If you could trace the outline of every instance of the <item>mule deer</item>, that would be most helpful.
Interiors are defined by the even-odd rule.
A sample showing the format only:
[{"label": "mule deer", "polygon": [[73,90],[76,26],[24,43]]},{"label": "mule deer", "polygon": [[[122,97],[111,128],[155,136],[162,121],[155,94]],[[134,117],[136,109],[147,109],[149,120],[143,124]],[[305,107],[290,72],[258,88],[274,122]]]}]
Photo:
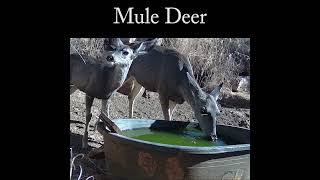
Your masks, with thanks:
[{"label": "mule deer", "polygon": [[[131,64],[134,59],[140,55],[147,53],[147,49],[153,46],[154,41],[146,41],[131,45],[133,46],[126,45],[118,38],[116,39],[110,39],[110,42],[106,39],[104,43],[104,51],[101,57],[102,63],[97,63],[97,59],[92,57],[78,54],[70,54],[70,94],[71,94],[78,89],[82,91],[86,94],[85,102],[86,106],[86,120],[84,134],[82,141],[82,148],[88,148],[88,126],[92,116],[91,109],[94,99],[95,98],[102,99],[102,107],[106,106],[105,103],[108,102],[113,93],[122,85],[126,77]],[[103,112],[104,108],[100,111]]]},{"label": "mule deer", "polygon": [[146,90],[159,93],[159,99],[165,120],[171,120],[176,104],[182,104],[185,100],[192,108],[196,118],[199,122],[200,126],[204,133],[214,141],[217,139],[216,128],[216,119],[220,112],[217,102],[223,82],[210,93],[207,93],[202,90],[194,77],[192,67],[189,61],[186,57],[174,50],[155,45],[153,49],[148,54],[138,57],[132,64],[129,71],[128,76],[122,87],[118,89],[118,92],[128,96],[129,102],[129,117],[133,118],[133,107],[135,99],[144,87]]}]

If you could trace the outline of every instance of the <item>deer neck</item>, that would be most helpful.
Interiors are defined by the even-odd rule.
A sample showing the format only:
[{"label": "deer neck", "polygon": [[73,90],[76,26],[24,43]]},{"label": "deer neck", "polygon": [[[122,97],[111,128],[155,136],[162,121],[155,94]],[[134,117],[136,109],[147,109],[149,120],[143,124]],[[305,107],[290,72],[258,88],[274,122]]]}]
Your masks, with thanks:
[{"label": "deer neck", "polygon": [[103,76],[107,78],[108,79],[104,81],[105,83],[105,87],[109,92],[117,90],[123,83],[126,77],[129,70],[130,64],[121,64],[113,67],[104,67],[103,70]]},{"label": "deer neck", "polygon": [[198,84],[196,80],[188,74],[187,73],[186,79],[183,80],[180,88],[180,92],[183,98],[190,104],[191,108],[195,111],[199,105],[199,101],[207,99],[206,98],[206,94],[201,88]]}]

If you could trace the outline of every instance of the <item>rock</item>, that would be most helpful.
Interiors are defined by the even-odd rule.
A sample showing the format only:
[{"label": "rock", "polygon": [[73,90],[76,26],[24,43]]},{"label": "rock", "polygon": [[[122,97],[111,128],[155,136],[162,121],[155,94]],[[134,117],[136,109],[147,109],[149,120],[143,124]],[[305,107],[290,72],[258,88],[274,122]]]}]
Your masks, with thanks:
[{"label": "rock", "polygon": [[239,76],[233,83],[232,87],[232,91],[235,92],[248,92],[249,94],[250,90],[250,76]]},{"label": "rock", "polygon": [[241,77],[241,79],[239,83],[238,88],[237,90],[240,91],[246,92],[250,92],[250,76],[244,76],[246,77]]},{"label": "rock", "polygon": [[220,106],[235,108],[243,108],[250,109],[250,94],[239,92],[223,92],[222,95],[221,99],[217,101],[222,105]]}]

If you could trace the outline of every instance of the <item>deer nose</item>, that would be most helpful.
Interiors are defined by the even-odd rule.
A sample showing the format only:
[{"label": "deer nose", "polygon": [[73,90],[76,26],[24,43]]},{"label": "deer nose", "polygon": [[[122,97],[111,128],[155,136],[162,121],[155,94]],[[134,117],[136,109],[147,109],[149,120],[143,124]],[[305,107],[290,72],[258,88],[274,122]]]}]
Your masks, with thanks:
[{"label": "deer nose", "polygon": [[108,56],[107,55],[106,60],[110,62],[113,61],[114,61],[114,60],[113,56]]}]

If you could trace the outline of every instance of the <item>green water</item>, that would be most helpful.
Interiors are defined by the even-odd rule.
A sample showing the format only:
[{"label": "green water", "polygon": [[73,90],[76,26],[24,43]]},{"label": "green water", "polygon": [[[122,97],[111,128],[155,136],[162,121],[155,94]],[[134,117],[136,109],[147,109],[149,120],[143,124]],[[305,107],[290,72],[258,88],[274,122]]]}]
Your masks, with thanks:
[{"label": "green water", "polygon": [[157,143],[168,144],[172,145],[187,146],[201,147],[220,146],[226,146],[227,144],[223,141],[219,139],[215,142],[210,141],[204,138],[202,131],[199,130],[194,128],[188,128],[184,130],[176,131],[165,131],[151,130],[148,128],[140,128],[138,129],[129,130],[125,131],[122,131],[122,135],[136,139],[152,142]]}]

